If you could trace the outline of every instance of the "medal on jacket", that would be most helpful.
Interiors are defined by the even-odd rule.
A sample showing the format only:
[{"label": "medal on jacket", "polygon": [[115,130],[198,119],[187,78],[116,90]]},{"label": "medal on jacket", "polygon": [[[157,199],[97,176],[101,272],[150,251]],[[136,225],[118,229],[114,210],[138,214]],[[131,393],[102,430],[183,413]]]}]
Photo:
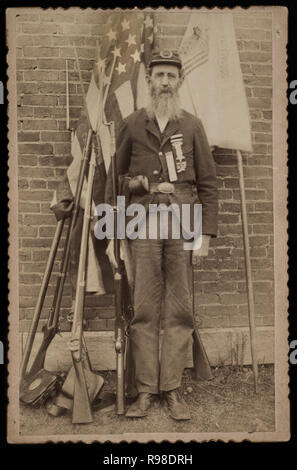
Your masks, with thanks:
[{"label": "medal on jacket", "polygon": [[186,160],[183,154],[182,149],[183,139],[183,135],[181,134],[176,134],[171,136],[170,140],[172,148],[174,151],[176,158],[176,169],[177,173],[180,173],[186,170]]}]

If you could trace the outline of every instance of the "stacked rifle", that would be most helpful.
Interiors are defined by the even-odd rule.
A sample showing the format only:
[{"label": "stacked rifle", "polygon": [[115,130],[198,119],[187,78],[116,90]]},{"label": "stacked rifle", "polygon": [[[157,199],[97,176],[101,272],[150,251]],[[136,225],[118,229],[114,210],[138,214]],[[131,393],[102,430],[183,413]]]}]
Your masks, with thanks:
[{"label": "stacked rifle", "polygon": [[[67,409],[72,411],[72,423],[88,423],[93,421],[92,410],[92,405],[98,397],[104,382],[101,376],[93,372],[83,334],[84,317],[83,318],[86,283],[88,244],[90,228],[96,160],[95,146],[100,144],[97,133],[92,129],[87,111],[86,100],[77,53],[75,48],[77,65],[89,127],[85,147],[81,158],[79,175],[73,201],[60,216],[57,225],[41,287],[26,343],[21,366],[20,398],[23,403],[34,406],[40,406],[48,402],[49,397],[53,399],[48,409],[49,414],[56,416],[61,414]],[[73,315],[71,337],[68,345],[72,358],[72,366],[66,377],[46,370],[44,366],[48,348],[59,329],[59,316],[64,286],[70,257],[71,241],[74,228],[78,218],[82,190],[85,177],[87,181],[78,270],[75,303]],[[118,414],[125,414],[125,358],[127,335],[126,323],[127,319],[125,314],[129,311],[130,319],[132,314],[132,301],[123,263],[120,257],[120,249],[119,242],[115,234],[114,247],[117,266],[114,270],[116,312],[115,329],[115,345],[117,364],[116,410]],[[31,366],[28,371],[28,366],[48,286],[65,223],[69,219],[60,271],[58,275],[53,301],[46,324],[43,328],[43,339]],[[98,109],[98,122],[110,126],[111,146],[111,161],[113,176],[113,210],[117,211],[116,203],[118,191],[118,179],[116,173],[114,123],[105,123],[103,118],[104,114],[104,101],[101,93]],[[99,89],[103,91],[103,82],[104,70],[99,73]],[[66,86],[67,102],[69,106],[68,87],[68,74],[66,74]],[[69,128],[69,110],[67,105],[67,128]],[[128,372],[128,377],[132,377],[132,368]]]}]

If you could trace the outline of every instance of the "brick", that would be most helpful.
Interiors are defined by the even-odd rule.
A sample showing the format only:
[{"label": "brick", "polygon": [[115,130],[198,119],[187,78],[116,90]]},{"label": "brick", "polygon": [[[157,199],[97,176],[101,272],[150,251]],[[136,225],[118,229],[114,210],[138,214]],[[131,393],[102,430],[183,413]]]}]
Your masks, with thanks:
[{"label": "brick", "polygon": [[240,234],[242,233],[242,229],[241,224],[236,224],[238,225],[232,224],[221,224],[219,227],[219,234],[223,236],[226,235],[233,235]]},{"label": "brick", "polygon": [[[37,58],[36,63],[39,69],[47,69],[51,70],[55,69],[60,70],[64,70],[66,66],[66,62],[65,59],[59,58],[52,59],[48,58],[46,59],[38,59]],[[70,61],[68,64],[68,70],[73,69],[73,63]]]},{"label": "brick", "polygon": [[263,111],[263,119],[271,120],[272,118],[272,111]]},{"label": "brick", "polygon": [[37,165],[37,157],[34,155],[28,155],[24,156],[20,155],[22,156],[18,156],[18,161],[19,165],[23,166],[27,166],[34,167]]},{"label": "brick", "polygon": [[266,212],[272,212],[273,210],[273,203],[271,202],[259,202],[255,204],[255,210],[257,211]]},{"label": "brick", "polygon": [[237,41],[238,50],[250,51],[259,50],[260,48],[260,42],[255,40],[241,40]]},{"label": "brick", "polygon": [[236,315],[237,313],[237,307],[235,306],[217,305],[219,306],[213,305],[209,305],[211,306],[204,306],[204,315],[209,316],[217,316],[215,317],[226,315]]},{"label": "brick", "polygon": [[[58,155],[62,155],[69,154],[70,152],[71,147],[70,142],[66,142],[68,143],[56,143],[54,146],[55,150],[55,154]],[[69,140],[69,132],[68,135],[68,139],[66,140]]]},{"label": "brick", "polygon": [[272,105],[271,100],[266,98],[262,98],[248,97],[247,100],[248,100],[248,104],[250,108],[271,109]]},{"label": "brick", "polygon": [[54,170],[50,168],[26,168],[22,167],[20,168],[19,169],[19,173],[21,176],[25,176],[35,178],[47,178],[54,177]]},{"label": "brick", "polygon": [[244,174],[245,178],[265,178],[272,177],[272,168],[262,167],[256,167],[250,166],[244,168]]},{"label": "brick", "polygon": [[114,330],[115,324],[115,320],[113,319],[107,319],[107,330]]},{"label": "brick", "polygon": [[[66,91],[65,83],[53,82],[54,83],[48,82],[50,83],[38,83],[38,87],[39,93],[44,94],[52,94],[50,93],[58,94],[65,93]],[[76,91],[76,85],[69,83],[69,93],[75,93]]]},{"label": "brick", "polygon": [[267,131],[271,131],[272,129],[272,125],[270,122],[256,121],[252,121],[251,124],[252,131],[258,131],[262,132]]},{"label": "brick", "polygon": [[70,141],[70,136],[71,138],[69,131],[65,132],[41,132],[41,139],[42,141],[57,142],[61,141],[63,142],[67,141],[66,142]]},{"label": "brick", "polygon": [[101,11],[94,14],[94,12],[90,13],[84,11],[77,14],[76,14],[75,18],[75,22],[79,24],[104,24],[107,20],[107,13]]},{"label": "brick", "polygon": [[259,76],[262,75],[267,76],[265,75],[271,76],[272,74],[272,65],[270,64],[257,64],[253,63],[255,64],[250,64],[250,68],[251,72],[252,73]]},{"label": "brick", "polygon": [[18,188],[21,189],[28,189],[29,187],[28,181],[25,179],[19,179],[18,182]]},{"label": "brick", "polygon": [[34,36],[34,46],[44,46],[49,47],[53,46],[52,39],[53,36],[51,35],[40,35],[38,36]]},{"label": "brick", "polygon": [[[22,201],[41,201],[50,200],[52,197],[52,192],[43,190],[41,191],[20,191],[19,194],[19,199]],[[34,217],[38,217],[36,215],[32,218],[34,219]],[[29,223],[31,222],[27,222],[25,223]]]},{"label": "brick", "polygon": [[29,225],[22,225],[24,226],[19,226],[19,236],[25,238],[32,238],[37,236],[37,228]]},{"label": "brick", "polygon": [[43,22],[38,24],[30,23],[24,24],[22,27],[22,32],[26,34],[52,34],[63,33],[62,28],[60,25],[54,24],[48,24]]},{"label": "brick", "polygon": [[221,224],[221,223],[223,224],[238,223],[239,221],[239,217],[238,215],[224,214],[219,214],[218,219],[218,223]]},{"label": "brick", "polygon": [[29,117],[33,117],[34,113],[34,107],[24,106],[18,106],[17,110],[17,114],[18,118]]},{"label": "brick", "polygon": [[27,59],[17,58],[16,60],[16,64],[17,70],[33,70],[37,68],[37,64],[36,59]]},{"label": "brick", "polygon": [[26,83],[18,82],[17,85],[17,92],[20,94],[27,94],[25,93],[33,94],[38,93],[38,84],[34,83]]},{"label": "brick", "polygon": [[24,144],[20,144],[18,145],[18,149],[20,154],[32,154],[30,153],[42,155],[52,154],[53,152],[53,148],[51,144],[46,143],[42,144],[38,143],[29,143],[31,144],[26,143]]},{"label": "brick", "polygon": [[48,186],[47,185],[46,181],[42,180],[34,180],[30,182],[30,189],[44,189]]},{"label": "brick", "polygon": [[39,284],[39,286],[42,279],[42,276],[38,274],[20,274],[19,276],[19,280],[20,284]]},{"label": "brick", "polygon": [[[235,282],[227,282],[221,283],[213,282],[209,282],[207,283],[203,283],[203,290],[205,293],[220,292],[233,292],[237,290],[237,286]],[[195,288],[195,293],[196,291],[196,286]]]},{"label": "brick", "polygon": [[263,51],[272,52],[272,42],[270,41],[261,41],[261,48]]},{"label": "brick", "polygon": [[22,242],[22,246],[23,248],[28,247],[36,247],[43,248],[50,247],[52,243],[52,238],[47,238],[49,239],[44,238],[42,239],[23,239]]},{"label": "brick", "polygon": [[255,248],[251,248],[250,251],[250,256],[253,258],[257,258],[266,257],[266,249],[261,247],[257,247]]},{"label": "brick", "polygon": [[89,35],[91,31],[90,26],[89,24],[64,24],[63,27],[63,34],[69,35],[73,34],[78,35]]},{"label": "brick", "polygon": [[40,13],[40,18],[42,22],[66,23],[74,23],[74,14],[69,12],[70,11],[59,11],[59,13],[56,9],[54,12],[50,12],[47,10],[45,11]]},{"label": "brick", "polygon": [[55,106],[57,103],[57,99],[55,96],[37,95],[25,95],[23,98],[23,103],[24,105],[43,106]]},{"label": "brick", "polygon": [[20,35],[20,33],[17,37],[16,44],[18,46],[28,46],[33,45],[33,38],[29,36],[25,35]]},{"label": "brick", "polygon": [[241,280],[245,279],[245,271],[243,270],[229,271],[221,270],[220,273],[220,282],[232,281]]},{"label": "brick", "polygon": [[244,75],[244,84],[252,86],[252,85],[261,86],[268,86],[272,87],[272,77],[270,76],[262,76],[248,75]]},{"label": "brick", "polygon": [[30,250],[19,250],[19,254],[18,252],[19,257],[19,261],[22,262],[31,261],[32,257],[30,256],[32,255]]},{"label": "brick", "polygon": [[218,273],[213,271],[199,271],[201,272],[196,272],[194,275],[195,281],[214,281],[218,280]]},{"label": "brick", "polygon": [[240,16],[234,15],[234,24],[236,28],[252,28],[267,29],[271,29],[271,19],[265,18],[256,18],[252,17],[249,15]]},{"label": "brick", "polygon": [[267,280],[265,281],[272,280],[273,282],[274,278],[274,274],[272,270],[258,269],[253,273],[253,279],[256,280]]},{"label": "brick", "polygon": [[101,331],[110,330],[114,328],[108,328],[108,323],[107,325],[108,320],[104,319],[90,319],[88,323],[89,323],[89,329],[92,331]]},{"label": "brick", "polygon": [[56,130],[57,128],[57,121],[55,120],[24,120],[23,123],[23,130]]},{"label": "brick", "polygon": [[[39,227],[39,236],[47,238],[48,237],[53,237],[55,233],[56,227],[57,226],[49,226],[49,224],[52,220],[53,225],[55,223],[55,219],[53,217],[53,212],[51,212],[52,217],[44,225],[46,224],[46,226],[43,226]],[[48,216],[43,216],[45,215],[41,216],[48,219]]]},{"label": "brick", "polygon": [[250,246],[254,247],[259,246],[267,246],[269,242],[269,237],[267,236],[258,236],[252,235],[254,236],[250,236],[249,239]]},{"label": "brick", "polygon": [[49,107],[40,107],[42,106],[34,108],[34,117],[37,118],[65,118],[66,113],[65,108]]},{"label": "brick", "polygon": [[272,96],[272,88],[268,87],[253,87],[253,96],[256,97],[267,97],[271,98]]},{"label": "brick", "polygon": [[225,203],[227,202],[223,202],[218,206],[220,206],[220,210],[221,212],[234,213],[239,213],[240,211],[240,204],[237,202],[231,202]]},{"label": "brick", "polygon": [[[40,166],[50,166],[54,167],[59,166],[67,167],[72,161],[72,157],[70,155],[64,156],[66,155],[55,157],[53,156],[39,157],[38,161]],[[70,154],[70,148],[69,150],[68,154],[69,152]]]},{"label": "brick", "polygon": [[48,47],[28,46],[24,46],[23,50],[24,52],[24,56],[27,57],[59,57],[59,49],[55,47]]},{"label": "brick", "polygon": [[35,71],[30,71],[24,72],[24,80],[27,81],[33,81],[37,82],[44,81],[55,81],[59,80],[59,72],[57,71],[47,71],[33,70]]},{"label": "brick", "polygon": [[250,63],[257,62],[262,62],[260,63],[266,62],[268,63],[272,61],[272,57],[271,53],[264,52],[260,51],[261,52],[255,51],[250,52],[248,51],[239,51],[239,54],[240,62],[246,62]]},{"label": "brick", "polygon": [[264,224],[257,224],[253,226],[253,232],[256,234],[268,234],[273,233],[273,224],[265,223],[266,224],[262,223]]},{"label": "brick", "polygon": [[21,142],[28,142],[39,141],[39,132],[19,132],[18,135],[18,141]]},{"label": "brick", "polygon": [[99,318],[103,318],[107,319],[109,318],[113,318],[115,314],[115,312],[114,308],[105,308],[101,309],[96,309]]},{"label": "brick", "polygon": [[264,30],[258,29],[242,29],[237,27],[236,30],[236,38],[241,39],[248,39],[252,38],[256,40],[262,40],[266,39],[266,35]]},{"label": "brick", "polygon": [[273,216],[272,212],[270,213],[264,212],[266,213],[256,213],[250,214],[248,215],[248,219],[249,223],[255,224],[259,224],[268,223],[268,224],[273,222]]},{"label": "brick", "polygon": [[36,213],[40,212],[40,204],[35,202],[33,203],[30,202],[26,203],[19,203],[19,213]]},{"label": "brick", "polygon": [[262,142],[268,143],[272,142],[272,134],[270,133],[254,133],[254,138],[255,142],[260,143],[264,143]]}]

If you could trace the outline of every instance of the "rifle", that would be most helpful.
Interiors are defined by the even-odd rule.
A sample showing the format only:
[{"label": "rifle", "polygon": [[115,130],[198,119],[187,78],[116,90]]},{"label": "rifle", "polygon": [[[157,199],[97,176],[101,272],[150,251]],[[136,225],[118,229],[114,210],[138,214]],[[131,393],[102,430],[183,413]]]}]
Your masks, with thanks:
[{"label": "rifle", "polygon": [[117,219],[118,208],[117,203],[117,196],[119,193],[119,184],[116,165],[116,154],[115,137],[114,122],[109,123],[110,129],[110,137],[112,184],[112,202],[114,221],[114,253],[116,264],[114,268],[115,309],[115,325],[114,329],[115,337],[116,367],[116,411],[118,415],[123,415],[125,412],[125,332],[125,323],[124,310],[125,306],[124,302],[123,279],[123,263],[120,256],[120,241],[117,235],[118,228]]},{"label": "rifle", "polygon": [[[73,398],[73,404],[72,423],[87,423],[93,421],[90,398],[85,373],[87,371],[86,362],[88,363],[83,356],[83,336],[83,314],[85,294],[88,242],[91,216],[92,200],[96,162],[96,158],[92,141],[91,157],[89,167],[85,206],[82,231],[81,247],[79,261],[76,291],[76,295],[72,330],[69,345],[71,352],[75,375]],[[90,129],[88,134],[87,147],[89,152],[91,137],[94,132]],[[94,381],[98,377],[102,386],[102,378],[94,374]]]}]

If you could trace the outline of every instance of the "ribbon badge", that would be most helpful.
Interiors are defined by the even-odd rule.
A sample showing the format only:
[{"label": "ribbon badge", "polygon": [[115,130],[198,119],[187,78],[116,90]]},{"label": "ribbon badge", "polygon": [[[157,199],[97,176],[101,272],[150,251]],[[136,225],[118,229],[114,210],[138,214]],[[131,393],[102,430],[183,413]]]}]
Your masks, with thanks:
[{"label": "ribbon badge", "polygon": [[173,149],[176,156],[176,169],[177,173],[180,173],[186,170],[186,166],[187,166],[185,157],[184,156],[182,150],[183,139],[183,135],[181,134],[176,134],[171,136],[170,141]]}]

